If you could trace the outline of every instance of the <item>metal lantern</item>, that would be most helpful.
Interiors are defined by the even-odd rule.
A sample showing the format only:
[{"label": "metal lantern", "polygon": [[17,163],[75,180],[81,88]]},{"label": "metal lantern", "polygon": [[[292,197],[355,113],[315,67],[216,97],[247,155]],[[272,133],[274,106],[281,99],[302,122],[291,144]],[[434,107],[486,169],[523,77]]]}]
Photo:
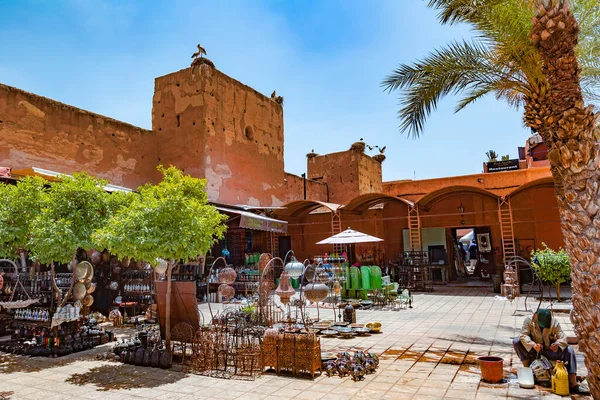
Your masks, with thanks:
[{"label": "metal lantern", "polygon": [[324,270],[323,271],[319,273],[317,277],[318,281],[324,283],[329,281],[330,279],[330,277],[328,273]]},{"label": "metal lantern", "polygon": [[222,300],[225,301],[231,300],[235,295],[235,289],[231,286],[227,284],[223,283],[218,288],[218,292],[221,297]]},{"label": "metal lantern", "polygon": [[313,303],[317,303],[326,299],[328,295],[328,288],[325,284],[320,282],[312,283],[307,284],[304,288],[304,292],[307,299]]},{"label": "metal lantern", "polygon": [[298,279],[302,274],[304,270],[304,265],[296,260],[296,258],[292,256],[290,262],[286,264],[284,269],[289,275],[292,279]]},{"label": "metal lantern", "polygon": [[341,291],[341,286],[339,281],[337,280],[336,280],[333,285],[333,291],[336,295],[340,295]]},{"label": "metal lantern", "polygon": [[315,278],[316,274],[316,270],[314,265],[310,264],[306,267],[304,274],[304,281],[307,282],[312,282]]},{"label": "metal lantern", "polygon": [[279,296],[282,303],[286,305],[289,303],[290,299],[295,293],[295,289],[291,285],[290,280],[290,276],[285,269],[281,275],[279,285],[275,291],[275,294]]},{"label": "metal lantern", "polygon": [[344,322],[352,323],[356,323],[356,312],[353,306],[349,303],[345,306],[344,311]]},{"label": "metal lantern", "polygon": [[219,271],[218,278],[218,283],[223,283],[229,285],[235,282],[237,275],[234,269],[229,267],[228,267]]},{"label": "metal lantern", "polygon": [[155,272],[162,275],[163,274],[167,271],[167,269],[168,265],[166,261],[161,258],[157,258],[157,264],[155,268],[154,267]]}]

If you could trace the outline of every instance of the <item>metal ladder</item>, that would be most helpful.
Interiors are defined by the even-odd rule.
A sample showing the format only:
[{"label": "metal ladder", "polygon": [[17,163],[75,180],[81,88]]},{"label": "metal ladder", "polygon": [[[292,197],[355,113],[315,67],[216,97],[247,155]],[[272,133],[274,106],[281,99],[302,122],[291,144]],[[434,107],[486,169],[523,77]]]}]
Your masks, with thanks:
[{"label": "metal ladder", "polygon": [[504,264],[517,255],[516,252],[513,228],[513,222],[512,211],[509,199],[507,198],[500,198],[498,201],[498,214],[500,225]]},{"label": "metal ladder", "polygon": [[[339,234],[342,230],[342,223],[340,214],[337,212],[332,212],[332,235]],[[341,244],[334,244],[333,247],[334,252],[339,254],[343,252],[343,245]]]},{"label": "metal ladder", "polygon": [[422,251],[421,232],[421,226],[420,222],[418,206],[415,204],[409,205],[408,214],[409,235],[410,247],[410,251]]}]

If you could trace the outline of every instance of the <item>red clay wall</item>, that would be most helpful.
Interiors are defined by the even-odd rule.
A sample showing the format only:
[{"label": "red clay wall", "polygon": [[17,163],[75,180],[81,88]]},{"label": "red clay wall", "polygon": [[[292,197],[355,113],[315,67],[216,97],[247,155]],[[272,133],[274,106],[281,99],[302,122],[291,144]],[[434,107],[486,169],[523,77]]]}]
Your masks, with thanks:
[{"label": "red clay wall", "polygon": [[270,205],[280,205],[285,203],[284,192],[285,188],[283,154],[284,149],[283,108],[276,102],[213,68],[204,66],[192,72],[189,68],[156,79],[153,103],[152,124],[161,146],[160,162],[175,165],[192,175],[209,179],[207,188],[210,200],[229,204]]},{"label": "red clay wall", "polygon": [[522,185],[541,178],[551,177],[551,173],[549,167],[541,167],[512,171],[449,177],[412,181],[414,180],[392,181],[382,183],[382,192],[389,195],[401,197],[412,201],[416,201],[428,194],[443,188],[455,186],[468,186],[487,190],[499,196],[505,196]]},{"label": "red clay wall", "polygon": [[[285,173],[285,187],[282,197],[285,199],[284,203],[286,203],[297,200],[304,200],[304,178],[290,173]],[[326,184],[314,180],[306,179],[306,199],[311,200],[327,202],[328,200]]]},{"label": "red clay wall", "polygon": [[156,138],[153,132],[64,104],[14,88],[0,84],[0,165],[18,169],[32,167],[37,167],[63,173],[86,172],[108,180],[112,184],[135,188],[155,178],[157,161]]},{"label": "red clay wall", "polygon": [[510,199],[514,222],[513,228],[516,241],[519,248],[519,255],[525,257],[529,257],[531,250],[535,248],[542,248],[542,242],[546,243],[550,248],[557,249],[564,246],[564,241],[561,229],[557,202],[555,196],[553,186],[537,186],[526,189],[515,194]]},{"label": "red clay wall", "polygon": [[342,204],[346,203],[355,197],[367,193],[377,193],[381,192],[381,183],[382,179],[381,164],[362,152],[354,150],[348,150],[346,151],[316,156],[307,160],[307,169],[309,178],[320,178],[329,185],[330,201],[334,203]]}]

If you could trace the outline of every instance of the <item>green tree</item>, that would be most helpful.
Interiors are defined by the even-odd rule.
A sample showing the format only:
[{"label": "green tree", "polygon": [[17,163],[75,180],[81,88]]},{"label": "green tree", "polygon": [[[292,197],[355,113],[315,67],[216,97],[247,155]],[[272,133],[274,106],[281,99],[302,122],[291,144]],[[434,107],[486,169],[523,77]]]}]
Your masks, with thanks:
[{"label": "green tree", "polygon": [[154,265],[161,259],[167,260],[166,331],[167,346],[170,346],[170,319],[171,271],[179,260],[195,260],[198,256],[206,253],[218,239],[222,238],[227,226],[223,224],[226,217],[219,213],[216,208],[208,204],[206,189],[206,180],[193,178],[174,167],[165,168],[158,166],[159,171],[165,176],[158,185],[145,185],[138,190],[140,194],[126,207],[117,212],[95,235],[95,239],[112,253],[147,261]]},{"label": "green tree", "polygon": [[585,106],[584,100],[597,100],[600,82],[600,10],[596,0],[445,0],[429,0],[429,6],[437,10],[442,24],[467,24],[474,30],[473,39],[456,42],[433,52],[422,60],[410,65],[401,64],[382,84],[389,91],[400,90],[400,129],[416,136],[422,133],[425,120],[436,107],[440,99],[449,94],[463,94],[456,107],[457,111],[489,93],[515,107],[524,107],[524,124],[540,134],[548,148],[565,245],[571,261],[575,329],[580,339],[580,348],[586,353],[586,364],[590,373],[590,388],[595,398],[600,398],[600,342],[596,333],[600,330],[600,287],[597,283],[597,272],[600,268],[600,200],[598,182],[600,155],[597,145],[599,132],[594,106]]},{"label": "green tree", "polygon": [[536,273],[543,282],[551,283],[556,287],[557,299],[561,301],[560,292],[560,284],[570,281],[571,270],[571,266],[568,254],[563,248],[556,251],[550,248],[543,242],[544,249],[539,249],[531,252],[532,265]]},{"label": "green tree", "polygon": [[[117,208],[115,201],[109,203],[110,194],[103,189],[107,182],[83,173],[76,173],[71,176],[61,175],[59,181],[51,182],[42,199],[40,210],[38,214],[31,223],[31,237],[29,243],[29,247],[34,257],[42,263],[50,265],[53,277],[55,263],[65,263],[74,262],[78,248],[89,249],[96,247],[92,239],[92,233],[104,225],[111,212]],[[55,285],[59,303],[68,300],[73,286],[64,297]]]},{"label": "green tree", "polygon": [[496,162],[497,160],[498,155],[497,154],[494,150],[488,150],[490,151],[486,152],[486,156],[488,157],[488,162]]},{"label": "green tree", "polygon": [[39,213],[45,192],[45,182],[42,178],[36,177],[26,177],[15,185],[0,184],[0,258],[16,259],[20,253],[22,266],[24,266],[25,258],[23,251],[29,248],[29,242],[31,235],[31,226],[33,221]]}]

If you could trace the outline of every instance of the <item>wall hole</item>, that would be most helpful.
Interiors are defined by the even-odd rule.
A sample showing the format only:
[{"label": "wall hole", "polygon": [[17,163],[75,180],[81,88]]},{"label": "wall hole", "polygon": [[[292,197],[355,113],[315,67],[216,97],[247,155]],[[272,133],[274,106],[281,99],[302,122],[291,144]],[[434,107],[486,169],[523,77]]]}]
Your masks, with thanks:
[{"label": "wall hole", "polygon": [[177,127],[180,127],[180,115],[178,115],[176,116],[177,122]]},{"label": "wall hole", "polygon": [[254,134],[253,129],[251,126],[246,126],[245,131],[245,133],[246,139],[251,140],[255,139],[254,138]]}]

